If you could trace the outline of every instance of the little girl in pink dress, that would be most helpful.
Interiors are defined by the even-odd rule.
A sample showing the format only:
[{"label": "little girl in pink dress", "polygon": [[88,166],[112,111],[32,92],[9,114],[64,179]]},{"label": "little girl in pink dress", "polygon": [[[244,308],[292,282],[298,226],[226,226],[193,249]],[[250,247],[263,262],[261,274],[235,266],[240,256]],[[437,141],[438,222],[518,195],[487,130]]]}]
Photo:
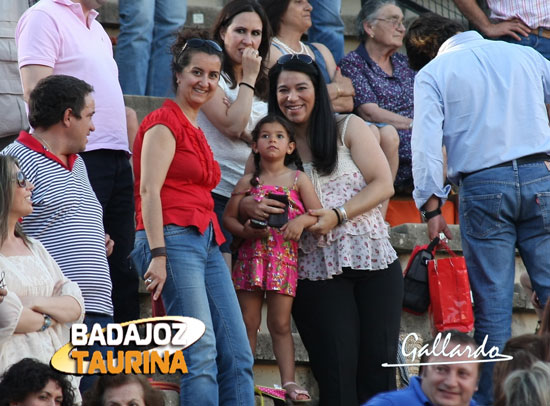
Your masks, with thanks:
[{"label": "little girl in pink dress", "polygon": [[[267,325],[273,341],[273,350],[280,370],[282,385],[286,392],[286,396],[294,401],[310,401],[310,394],[295,383],[294,348],[290,326],[290,318],[292,303],[296,293],[298,242],[303,230],[316,223],[316,217],[308,215],[306,210],[322,208],[311,182],[305,173],[288,167],[292,163],[301,169],[301,161],[297,154],[293,128],[286,119],[273,115],[269,115],[260,120],[252,133],[255,168],[255,172],[244,176],[237,184],[224,214],[224,227],[236,236],[244,239],[238,250],[238,258],[233,267],[232,274],[253,354],[255,352],[257,333],[261,320],[261,308],[265,296],[267,304]],[[239,216],[239,204],[244,195],[253,195],[256,200],[270,199],[287,202],[283,213],[269,218],[247,219],[243,224]]]}]

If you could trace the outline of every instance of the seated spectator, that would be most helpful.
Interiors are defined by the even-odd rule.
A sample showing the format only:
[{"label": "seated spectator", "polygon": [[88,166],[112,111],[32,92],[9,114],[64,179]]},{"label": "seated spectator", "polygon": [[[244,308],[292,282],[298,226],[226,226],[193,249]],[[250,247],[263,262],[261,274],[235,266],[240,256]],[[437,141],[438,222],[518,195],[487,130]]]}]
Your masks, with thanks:
[{"label": "seated spectator", "polygon": [[75,402],[75,394],[67,376],[56,371],[46,364],[30,358],[24,358],[10,367],[3,375],[0,382],[0,406],[25,406],[48,405],[53,404],[57,406],[74,406]]},{"label": "seated spectator", "polygon": [[[69,341],[69,326],[71,322],[82,321],[84,314],[84,303],[79,287],[64,276],[59,267],[40,242],[23,234],[19,219],[33,212],[31,196],[34,186],[26,178],[13,157],[0,155],[0,231],[0,272],[3,277],[3,285],[8,291],[0,307],[0,372],[24,357],[33,357],[42,362],[49,363],[56,350]],[[77,379],[72,377],[73,384]]]},{"label": "seated spectator", "polygon": [[[445,355],[423,355],[420,363],[442,363],[440,364],[423,365],[420,370],[420,376],[411,378],[409,387],[401,390],[379,394],[368,401],[364,406],[393,406],[397,405],[418,406],[430,405],[435,406],[473,406],[477,404],[472,398],[479,381],[481,363],[442,364],[451,361],[465,361],[472,360],[466,351],[463,355],[450,357]],[[450,335],[449,344],[447,348],[448,353],[459,344],[461,349],[470,348],[473,354],[478,346],[474,339],[466,334],[456,331],[450,330],[445,333]],[[434,349],[435,339],[430,340],[427,344],[429,352],[441,352],[445,336]]]},{"label": "seated spectator", "polygon": [[506,379],[504,385],[505,396],[506,402],[506,406],[516,406],[520,405],[539,406],[550,406],[550,364],[545,362],[537,361],[529,370],[520,370],[512,372]]},{"label": "seated spectator", "polygon": [[518,370],[529,369],[536,361],[550,362],[550,335],[546,334],[542,335],[526,334],[509,339],[504,346],[502,353],[513,357],[514,358],[506,362],[501,362],[495,363],[493,375],[494,406],[506,406],[504,386],[505,379],[514,371]]},{"label": "seated spectator", "polygon": [[343,58],[339,64],[343,75],[351,78],[355,89],[354,107],[357,114],[367,121],[380,125],[388,124],[397,129],[399,140],[398,162],[393,161],[392,152],[396,143],[390,131],[386,136],[382,127],[380,143],[387,157],[394,175],[396,192],[407,193],[412,192],[411,146],[410,144],[413,113],[413,88],[415,73],[409,66],[407,57],[397,51],[403,44],[405,29],[403,22],[403,13],[393,0],[366,0],[357,19],[358,34],[361,41],[358,47]]},{"label": "seated spectator", "polygon": [[312,6],[306,1],[284,0],[259,0],[264,8],[269,19],[274,36],[271,43],[268,66],[272,67],[282,55],[291,54],[306,54],[315,60],[320,69],[327,86],[329,96],[334,112],[351,112],[353,108],[353,96],[355,92],[350,79],[343,77],[335,62],[334,57],[325,45],[318,43],[303,43],[301,38],[311,26],[311,16]]},{"label": "seated spectator", "polygon": [[146,377],[142,375],[124,374],[118,375],[104,375],[98,378],[92,388],[84,394],[83,406],[108,406],[112,405],[125,406],[164,406],[164,399],[162,393],[158,390],[152,388]]}]

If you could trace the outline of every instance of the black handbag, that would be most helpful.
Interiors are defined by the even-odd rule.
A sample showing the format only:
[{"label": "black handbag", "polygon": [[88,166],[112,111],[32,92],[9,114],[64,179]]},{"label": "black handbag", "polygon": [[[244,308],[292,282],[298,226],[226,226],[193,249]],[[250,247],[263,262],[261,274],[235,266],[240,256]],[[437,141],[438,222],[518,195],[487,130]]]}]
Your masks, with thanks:
[{"label": "black handbag", "polygon": [[430,243],[422,246],[416,246],[413,251],[410,258],[404,273],[404,285],[403,310],[413,314],[421,315],[427,311],[430,304],[430,296],[428,280],[428,261],[434,258],[435,249],[440,240],[439,237],[435,237]]}]

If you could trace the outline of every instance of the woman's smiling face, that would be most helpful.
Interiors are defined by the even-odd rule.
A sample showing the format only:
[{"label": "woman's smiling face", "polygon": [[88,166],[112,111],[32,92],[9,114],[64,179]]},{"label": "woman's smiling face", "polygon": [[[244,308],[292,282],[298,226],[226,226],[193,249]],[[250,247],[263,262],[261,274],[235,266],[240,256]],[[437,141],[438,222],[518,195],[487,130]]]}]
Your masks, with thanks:
[{"label": "woman's smiling face", "polygon": [[301,72],[284,70],[279,75],[277,83],[277,102],[281,111],[288,120],[296,124],[304,124],[308,122],[311,116],[315,103],[315,88],[309,76]]}]

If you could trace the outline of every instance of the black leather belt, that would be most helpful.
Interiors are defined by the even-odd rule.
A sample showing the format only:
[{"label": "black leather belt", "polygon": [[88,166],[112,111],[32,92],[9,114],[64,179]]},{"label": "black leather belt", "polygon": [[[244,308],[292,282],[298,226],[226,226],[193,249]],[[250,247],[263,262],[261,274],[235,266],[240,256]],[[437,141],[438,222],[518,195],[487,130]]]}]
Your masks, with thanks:
[{"label": "black leather belt", "polygon": [[516,161],[518,165],[526,164],[545,161],[550,161],[550,155],[543,153],[534,154],[522,157],[499,164],[493,166],[488,168],[484,168],[479,170],[467,173],[462,173],[461,178],[463,179],[472,174],[480,172],[487,169],[512,166],[514,161]]}]

